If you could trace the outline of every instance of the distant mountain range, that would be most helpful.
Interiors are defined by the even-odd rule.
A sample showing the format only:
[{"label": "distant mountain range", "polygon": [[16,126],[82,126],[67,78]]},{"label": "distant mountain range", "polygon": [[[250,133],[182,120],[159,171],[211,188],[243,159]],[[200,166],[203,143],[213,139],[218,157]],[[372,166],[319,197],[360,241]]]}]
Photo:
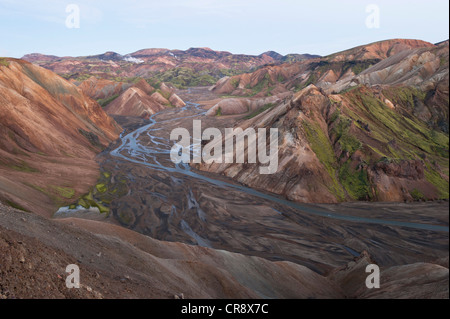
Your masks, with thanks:
[{"label": "distant mountain range", "polygon": [[115,52],[107,52],[103,54],[80,57],[60,57],[35,53],[24,55],[22,59],[44,67],[72,80],[84,80],[93,75],[105,79],[123,79],[135,77],[150,77],[158,74],[162,81],[172,80],[176,77],[184,77],[183,81],[174,84],[183,86],[212,84],[224,75],[232,75],[245,72],[267,64],[278,64],[286,62],[295,62],[318,57],[317,55],[303,54],[291,54],[284,56],[273,51],[266,52],[258,56],[238,54],[222,51],[215,51],[208,48],[191,48],[187,50],[149,49],[143,49],[130,54],[122,55]]}]

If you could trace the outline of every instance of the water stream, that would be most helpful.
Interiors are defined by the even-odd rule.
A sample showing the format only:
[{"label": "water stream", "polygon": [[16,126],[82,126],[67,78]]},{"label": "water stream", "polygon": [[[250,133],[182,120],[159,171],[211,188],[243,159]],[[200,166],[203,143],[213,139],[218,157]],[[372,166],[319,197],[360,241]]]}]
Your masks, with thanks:
[{"label": "water stream", "polygon": [[[399,221],[340,214],[321,208],[317,208],[289,201],[274,195],[266,194],[248,187],[242,185],[229,183],[222,180],[215,179],[198,173],[192,170],[188,164],[175,164],[170,161],[170,150],[173,144],[169,138],[165,139],[152,134],[162,128],[157,126],[174,126],[177,120],[189,118],[200,118],[205,112],[196,103],[189,103],[177,113],[183,113],[183,111],[190,111],[191,115],[179,117],[174,116],[169,119],[158,121],[156,119],[159,113],[155,114],[150,117],[150,123],[141,127],[134,131],[121,137],[121,145],[110,153],[112,156],[117,157],[130,162],[149,167],[153,169],[175,174],[182,174],[213,185],[225,188],[229,188],[254,196],[264,199],[277,204],[286,205],[305,213],[327,218],[345,221],[401,227],[405,227],[424,230],[440,232],[449,232],[449,226]],[[140,141],[141,136],[147,138],[151,141],[144,146]],[[167,156],[167,160],[162,160],[162,156]],[[278,213],[283,214],[283,212],[277,211]]]}]

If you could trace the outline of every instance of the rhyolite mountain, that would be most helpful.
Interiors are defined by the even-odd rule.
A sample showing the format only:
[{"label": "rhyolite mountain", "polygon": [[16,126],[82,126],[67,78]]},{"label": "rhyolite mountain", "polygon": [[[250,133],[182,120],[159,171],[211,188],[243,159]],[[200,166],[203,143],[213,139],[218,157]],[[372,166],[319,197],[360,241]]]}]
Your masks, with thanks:
[{"label": "rhyolite mountain", "polygon": [[264,96],[273,95],[288,90],[297,91],[311,84],[317,84],[322,87],[331,85],[349,78],[351,79],[368,68],[387,58],[396,55],[401,52],[408,52],[415,49],[431,49],[445,46],[445,43],[439,45],[435,45],[428,42],[418,40],[398,39],[392,39],[361,46],[323,57],[317,57],[294,63],[287,63],[276,65],[269,65],[260,67],[257,71],[234,76],[224,77],[217,82],[213,89],[218,94],[245,96]]},{"label": "rhyolite mountain", "polygon": [[35,63],[69,79],[82,81],[93,75],[99,78],[110,79],[124,79],[136,77],[146,78],[155,77],[164,82],[171,81],[180,87],[189,86],[214,84],[220,77],[249,71],[250,69],[259,67],[268,64],[276,64],[288,61],[295,62],[319,56],[306,54],[292,54],[284,56],[272,51],[267,52],[257,56],[241,54],[234,54],[223,51],[217,51],[207,48],[191,48],[187,50],[145,49],[124,55],[113,52],[107,52],[103,54],[80,57],[59,57],[34,53],[25,55],[22,59]]},{"label": "rhyolite mountain", "polygon": [[157,90],[151,86],[143,79],[129,88],[122,93],[113,101],[106,106],[105,105],[105,110],[109,115],[134,116],[148,119],[153,114],[169,107],[182,107],[186,105],[184,101],[174,93],[174,89],[164,83],[163,82]]},{"label": "rhyolite mountain", "polygon": [[[305,202],[336,202],[352,200],[384,200],[391,201],[448,198],[448,41],[436,44],[419,40],[393,39],[360,46],[323,57],[303,56],[296,62],[283,63],[289,59],[271,51],[255,56],[234,55],[205,48],[194,48],[187,50],[145,49],[124,56],[111,52],[99,55],[79,58],[46,56],[34,54],[24,57],[69,78],[87,94],[105,106],[105,110],[111,114],[147,117],[167,107],[185,105],[173,91],[157,89],[162,84],[149,76],[163,72],[174,82],[185,79],[185,66],[194,71],[229,69],[252,72],[223,77],[210,89],[214,94],[232,96],[223,98],[206,113],[210,116],[241,114],[244,119],[235,125],[246,127],[276,126],[281,128],[280,173],[270,176],[262,176],[251,171],[251,166],[237,164],[223,165],[196,165],[201,169],[226,175],[248,185],[284,195],[289,199]],[[96,74],[82,81],[75,75]],[[136,82],[136,77],[145,77],[147,81]],[[110,78],[119,73],[121,78]],[[131,76],[135,84],[129,82]]]},{"label": "rhyolite mountain", "polygon": [[246,185],[283,195],[292,200],[303,202],[336,202],[358,200],[393,201],[449,198],[448,174],[449,164],[448,158],[449,144],[448,128],[449,102],[449,50],[448,41],[436,45],[418,40],[389,40],[362,46],[325,57],[296,63],[262,67],[258,71],[220,79],[211,91],[223,94],[231,94],[237,97],[222,100],[208,111],[209,116],[242,114],[236,126],[244,128],[273,127],[279,129],[279,171],[272,175],[261,175],[257,173],[258,167],[240,164],[206,164],[196,165],[199,169],[226,175]]},{"label": "rhyolite mountain", "polygon": [[4,63],[0,64],[0,200],[15,206],[49,216],[55,208],[88,190],[98,177],[98,164],[93,160],[96,155],[117,138],[122,129],[115,121],[106,114],[99,104],[84,94],[82,90],[56,74],[48,70],[23,60],[3,58]]}]

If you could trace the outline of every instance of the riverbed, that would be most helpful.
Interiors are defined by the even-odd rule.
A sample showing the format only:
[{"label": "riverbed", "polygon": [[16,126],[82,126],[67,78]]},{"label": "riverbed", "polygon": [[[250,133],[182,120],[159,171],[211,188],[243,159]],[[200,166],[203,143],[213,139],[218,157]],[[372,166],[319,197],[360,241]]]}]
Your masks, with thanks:
[{"label": "riverbed", "polygon": [[263,257],[272,260],[287,260],[304,265],[320,273],[325,273],[332,268],[346,263],[365,250],[381,265],[388,266],[407,263],[431,261],[448,256],[448,202],[416,203],[350,203],[334,205],[302,204],[289,201],[276,195],[239,184],[223,176],[196,171],[187,164],[174,164],[170,159],[170,151],[174,143],[169,138],[173,128],[182,127],[192,132],[192,121],[200,118],[206,127],[232,127],[235,122],[233,118],[219,119],[206,117],[201,104],[190,102],[183,108],[174,108],[152,115],[148,121],[123,118],[117,119],[125,129],[120,139],[98,157],[101,169],[111,175],[113,181],[126,180],[128,193],[110,202],[110,214],[102,218],[108,222],[115,223],[160,240],[176,241]]}]

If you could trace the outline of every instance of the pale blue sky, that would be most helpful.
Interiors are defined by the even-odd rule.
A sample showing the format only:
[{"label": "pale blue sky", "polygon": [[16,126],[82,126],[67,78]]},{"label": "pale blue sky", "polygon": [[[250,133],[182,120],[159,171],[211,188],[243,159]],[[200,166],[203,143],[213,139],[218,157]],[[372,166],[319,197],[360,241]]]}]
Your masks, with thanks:
[{"label": "pale blue sky", "polygon": [[[282,54],[293,53],[309,53],[325,55],[363,44],[391,38],[412,38],[435,42],[449,39],[449,0],[408,1],[398,0],[318,0],[314,1],[286,0],[169,0],[158,1],[134,0],[129,1],[103,0],[70,0],[66,1],[46,0],[0,0],[0,56],[21,57],[25,54],[36,52],[61,56],[76,56],[98,54],[110,51],[126,54],[145,48],[187,49],[191,47],[209,47],[215,50],[223,50],[235,53],[258,54],[271,49]],[[67,4],[77,4],[80,9],[80,29],[67,29],[65,22],[67,17],[66,8]],[[380,28],[367,28],[365,22],[368,15],[365,7],[370,4],[376,4],[380,9]]]}]

